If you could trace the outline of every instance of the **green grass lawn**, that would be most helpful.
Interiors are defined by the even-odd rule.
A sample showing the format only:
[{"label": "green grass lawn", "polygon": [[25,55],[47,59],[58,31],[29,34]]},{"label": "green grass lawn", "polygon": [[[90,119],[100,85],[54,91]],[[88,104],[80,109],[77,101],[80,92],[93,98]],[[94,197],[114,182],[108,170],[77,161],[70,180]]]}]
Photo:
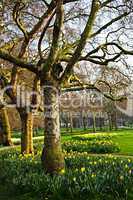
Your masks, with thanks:
[{"label": "green grass lawn", "polygon": [[87,136],[88,138],[92,137],[96,137],[98,135],[110,135],[112,136],[112,140],[117,143],[118,143],[118,144],[120,148],[120,152],[119,154],[125,155],[129,155],[133,156],[133,130],[129,129],[122,129],[120,130],[108,132],[105,132],[91,133],[90,130],[86,130],[84,134],[83,129],[81,132],[81,130],[76,132],[74,129],[74,133],[70,134],[70,133],[63,134],[62,139],[63,141],[70,140],[74,137],[78,135]]},{"label": "green grass lawn", "polygon": [[133,157],[133,130],[128,131],[130,130],[126,131],[118,132],[117,135],[112,138],[113,141],[118,143],[120,147],[120,154],[128,155],[132,155]]},{"label": "green grass lawn", "polygon": [[91,135],[87,137],[91,137],[94,136],[95,138],[95,135],[100,134],[98,135],[102,134],[109,135],[113,136],[112,139],[114,142],[118,143],[118,144],[120,148],[120,154],[127,155],[132,155],[133,157],[133,130],[129,129],[124,130],[124,129],[122,130],[107,132],[93,134],[89,134]]},{"label": "green grass lawn", "polygon": [[76,134],[75,130],[74,133],[70,134],[63,134],[62,139],[63,141],[70,140],[77,135],[80,135],[82,134],[82,136],[92,137],[96,137],[96,135],[110,135],[112,136],[112,140],[117,143],[118,143],[118,144],[120,148],[120,152],[119,154],[125,155],[129,155],[133,156],[133,130],[129,129],[124,129],[122,130],[107,132],[100,133],[102,132],[97,133],[93,133],[93,134],[89,132],[86,131],[85,135],[84,133],[83,135],[83,131],[81,132],[77,132],[77,134]]},{"label": "green grass lawn", "polygon": [[[127,155],[133,156],[133,130],[129,129],[123,129],[115,131],[107,132],[102,132],[92,133],[92,130],[89,129],[89,130],[78,129],[74,129],[73,132],[73,133],[68,132],[68,133],[63,130],[62,131],[62,141],[66,141],[71,140],[76,136],[82,135],[83,136],[92,137],[96,137],[98,135],[111,135],[114,142],[118,143],[118,144],[120,148],[120,153],[118,154]],[[39,133],[39,136],[35,137],[34,138],[34,142],[38,141],[38,140],[43,142],[43,135],[42,137],[43,132],[42,129]],[[16,132],[13,139],[14,144],[15,143],[18,144],[20,143],[20,139],[17,134]]]}]

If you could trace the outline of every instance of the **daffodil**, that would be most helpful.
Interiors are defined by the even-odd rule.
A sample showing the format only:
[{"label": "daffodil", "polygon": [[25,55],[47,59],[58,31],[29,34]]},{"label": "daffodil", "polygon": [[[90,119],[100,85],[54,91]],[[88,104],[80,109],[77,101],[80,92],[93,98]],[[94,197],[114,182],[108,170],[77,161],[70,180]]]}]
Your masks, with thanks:
[{"label": "daffodil", "polygon": [[128,167],[127,163],[125,166],[126,170]]},{"label": "daffodil", "polygon": [[73,181],[76,181],[76,177],[75,178],[74,176]]},{"label": "daffodil", "polygon": [[65,169],[62,169],[60,172],[60,174],[64,174],[65,173]]},{"label": "daffodil", "polygon": [[92,178],[96,177],[96,174],[92,174],[91,176]]},{"label": "daffodil", "polygon": [[85,168],[83,166],[81,169],[81,172],[84,172],[85,170]]},{"label": "daffodil", "polygon": [[119,177],[121,181],[122,180],[124,179],[124,176],[121,176]]}]

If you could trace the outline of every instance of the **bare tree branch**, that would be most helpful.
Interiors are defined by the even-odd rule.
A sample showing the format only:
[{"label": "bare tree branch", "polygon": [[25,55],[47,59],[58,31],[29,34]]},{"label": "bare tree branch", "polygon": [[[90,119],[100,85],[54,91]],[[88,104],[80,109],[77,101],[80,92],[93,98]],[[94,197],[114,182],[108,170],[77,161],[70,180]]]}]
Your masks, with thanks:
[{"label": "bare tree branch", "polygon": [[10,62],[15,65],[22,68],[30,70],[31,72],[38,73],[38,71],[36,67],[36,65],[29,63],[27,63],[13,56],[12,56],[5,52],[0,50],[0,58]]},{"label": "bare tree branch", "polygon": [[47,20],[47,21],[44,27],[40,37],[39,39],[38,46],[38,52],[40,56],[41,60],[43,58],[42,55],[41,47],[42,41],[48,28],[51,21],[55,13],[54,11]]},{"label": "bare tree branch", "polygon": [[125,17],[131,13],[129,12],[124,12],[124,13],[120,15],[117,17],[116,17],[108,22],[108,23],[103,26],[98,30],[94,33],[92,33],[90,37],[92,38],[99,34],[104,30],[106,29],[114,23],[118,21],[124,17]]},{"label": "bare tree branch", "polygon": [[105,93],[99,89],[99,88],[92,84],[93,85],[89,84],[86,84],[86,85],[74,87],[62,88],[62,92],[78,91],[87,90],[94,90],[100,93],[105,97],[108,99],[112,100],[113,101],[122,101],[127,99],[127,97],[125,96],[117,96],[117,97],[110,94]]},{"label": "bare tree branch", "polygon": [[56,13],[56,17],[54,25],[53,36],[53,38],[50,51],[49,55],[45,64],[44,65],[44,70],[47,70],[45,71],[49,70],[49,69],[54,63],[56,61],[57,53],[59,45],[59,41],[62,27],[64,19],[64,15],[63,2],[64,1],[60,0],[57,2]]},{"label": "bare tree branch", "polygon": [[82,34],[76,49],[74,53],[66,67],[66,68],[61,78],[61,81],[69,76],[70,72],[71,72],[72,68],[75,64],[81,55],[82,51],[83,50],[85,46],[87,41],[90,37],[92,29],[96,16],[97,13],[99,9],[99,2],[97,0],[93,0],[92,3],[90,15],[87,22],[86,26]]}]

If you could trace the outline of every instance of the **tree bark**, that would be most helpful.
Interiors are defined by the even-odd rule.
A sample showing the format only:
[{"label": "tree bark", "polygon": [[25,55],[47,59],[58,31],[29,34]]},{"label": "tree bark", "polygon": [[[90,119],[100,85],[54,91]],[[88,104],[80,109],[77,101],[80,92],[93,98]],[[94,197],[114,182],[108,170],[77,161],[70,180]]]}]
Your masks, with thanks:
[{"label": "tree bark", "polygon": [[33,142],[33,115],[31,111],[30,113],[28,113],[27,121],[27,125],[29,134],[29,152],[30,154],[34,153]]},{"label": "tree bark", "polygon": [[12,141],[11,140],[11,130],[8,116],[7,111],[5,107],[1,108],[1,124],[0,137],[0,141],[1,139],[0,143],[5,146],[9,146],[13,145]]},{"label": "tree bark", "polygon": [[3,138],[4,134],[2,122],[2,120],[1,118],[0,125],[0,145],[4,145],[4,136]]},{"label": "tree bark", "polygon": [[42,153],[41,160],[42,158],[42,164],[46,172],[52,174],[56,173],[60,173],[64,167],[64,157],[62,152],[60,136],[60,132],[59,113],[59,88],[57,84],[51,81],[45,81],[43,82],[44,102],[44,116],[45,116],[44,120],[45,130],[44,135],[45,133],[44,142],[44,147]]},{"label": "tree bark", "polygon": [[0,129],[0,145],[4,144],[3,143],[3,135],[1,127]]},{"label": "tree bark", "polygon": [[22,130],[21,137],[21,153],[24,154],[32,154],[34,152],[33,145],[33,116],[32,112],[27,112],[29,113],[23,112],[21,114],[20,112],[21,124],[21,132]]}]

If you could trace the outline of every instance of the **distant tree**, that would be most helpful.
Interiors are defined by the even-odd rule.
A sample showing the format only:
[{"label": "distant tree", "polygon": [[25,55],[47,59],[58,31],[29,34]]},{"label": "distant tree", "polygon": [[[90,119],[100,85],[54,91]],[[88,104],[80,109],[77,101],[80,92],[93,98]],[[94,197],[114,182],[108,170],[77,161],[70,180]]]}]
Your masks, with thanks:
[{"label": "distant tree", "polygon": [[4,107],[0,109],[0,144],[1,144],[5,146],[11,146],[13,144],[11,140],[11,130],[9,121],[7,111],[5,107]]}]

